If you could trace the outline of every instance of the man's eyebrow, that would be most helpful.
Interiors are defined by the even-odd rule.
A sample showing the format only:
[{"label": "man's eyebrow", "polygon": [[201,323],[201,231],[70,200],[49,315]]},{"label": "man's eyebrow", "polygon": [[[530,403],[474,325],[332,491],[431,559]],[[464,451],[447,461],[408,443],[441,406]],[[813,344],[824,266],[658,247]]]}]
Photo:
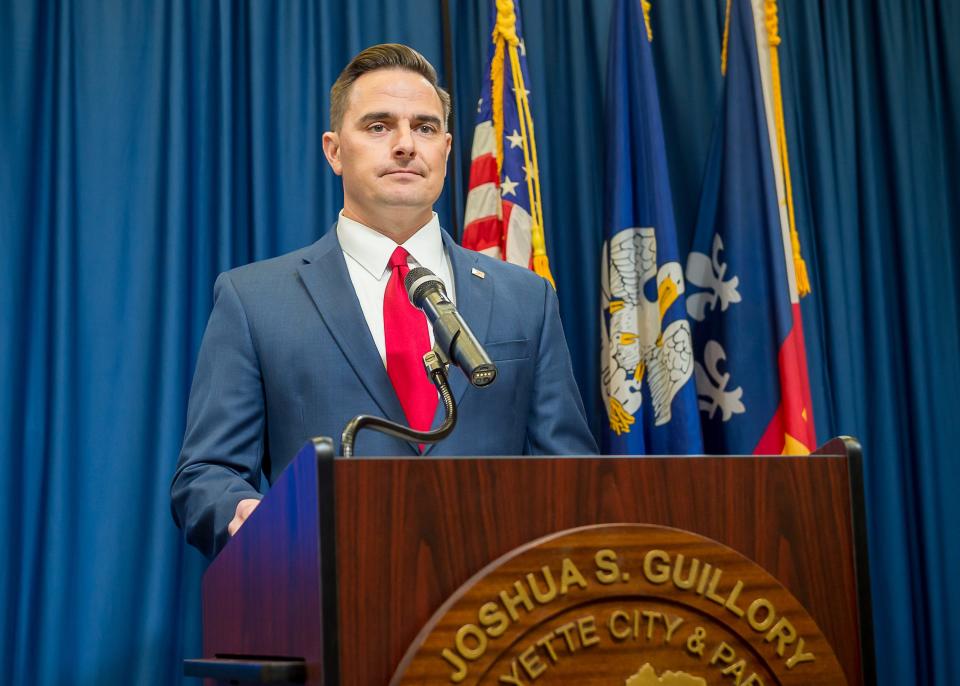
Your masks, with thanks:
[{"label": "man's eyebrow", "polygon": [[[364,125],[378,121],[390,121],[396,119],[396,114],[385,111],[367,113],[361,116],[358,120],[358,124]],[[440,118],[431,114],[416,114],[411,118],[413,122],[422,123],[427,123],[436,125],[437,127],[441,127],[442,123]]]},{"label": "man's eyebrow", "polygon": [[373,112],[367,113],[361,116],[358,121],[359,124],[367,124],[375,121],[390,120],[394,118],[394,114],[384,111],[379,112]]},{"label": "man's eyebrow", "polygon": [[428,114],[420,114],[413,117],[414,121],[421,123],[429,123],[435,125],[440,128],[442,123],[440,118],[434,115]]}]

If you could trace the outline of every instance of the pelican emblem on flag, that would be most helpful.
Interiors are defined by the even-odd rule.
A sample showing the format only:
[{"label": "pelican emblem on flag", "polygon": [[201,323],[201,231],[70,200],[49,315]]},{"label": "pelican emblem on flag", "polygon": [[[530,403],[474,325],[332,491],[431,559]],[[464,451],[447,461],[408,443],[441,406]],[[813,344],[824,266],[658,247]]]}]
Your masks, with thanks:
[{"label": "pelican emblem on flag", "polygon": [[655,427],[665,424],[671,420],[671,403],[683,385],[691,379],[694,367],[690,324],[684,319],[674,320],[663,329],[664,314],[684,291],[684,279],[681,265],[675,261],[666,262],[658,268],[655,232],[653,227],[632,228],[619,231],[604,245],[602,263],[602,385],[611,429],[618,434],[629,433],[643,401],[642,387],[646,381],[653,407]]}]

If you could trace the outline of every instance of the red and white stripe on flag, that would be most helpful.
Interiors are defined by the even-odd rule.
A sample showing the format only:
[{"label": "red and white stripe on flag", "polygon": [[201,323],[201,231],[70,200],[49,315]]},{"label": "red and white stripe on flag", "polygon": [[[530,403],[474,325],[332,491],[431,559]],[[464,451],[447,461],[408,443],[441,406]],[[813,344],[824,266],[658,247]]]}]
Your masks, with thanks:
[{"label": "red and white stripe on flag", "polygon": [[528,211],[521,206],[502,198],[502,190],[497,167],[495,137],[492,121],[488,120],[476,124],[472,149],[470,174],[464,224],[463,243],[464,247],[528,268],[532,268],[532,220]]}]

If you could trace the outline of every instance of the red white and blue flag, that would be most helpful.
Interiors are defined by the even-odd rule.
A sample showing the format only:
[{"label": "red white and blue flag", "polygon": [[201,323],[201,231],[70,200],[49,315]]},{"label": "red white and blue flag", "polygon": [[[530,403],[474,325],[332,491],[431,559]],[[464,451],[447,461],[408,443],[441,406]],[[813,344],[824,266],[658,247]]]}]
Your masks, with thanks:
[{"label": "red white and blue flag", "polygon": [[687,284],[686,305],[693,331],[696,382],[705,450],[709,453],[740,454],[804,454],[816,446],[799,299],[806,278],[788,211],[789,183],[778,88],[776,17],[763,14],[772,3],[757,2],[757,16],[750,0],[729,0],[724,41],[724,91],[706,171],[694,241],[685,272]]},{"label": "red white and blue flag", "polygon": [[535,139],[529,105],[529,93],[525,46],[520,34],[520,18],[510,0],[502,0],[491,5],[493,19],[489,52],[481,96],[478,103],[462,241],[465,247],[532,269],[552,282],[545,248],[542,209]]}]

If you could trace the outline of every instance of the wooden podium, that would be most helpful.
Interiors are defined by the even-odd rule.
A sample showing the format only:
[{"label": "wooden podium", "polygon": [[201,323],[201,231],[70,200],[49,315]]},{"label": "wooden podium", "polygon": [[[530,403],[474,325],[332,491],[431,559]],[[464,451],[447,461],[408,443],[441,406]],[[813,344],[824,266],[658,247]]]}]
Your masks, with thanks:
[{"label": "wooden podium", "polygon": [[[683,564],[684,557],[670,552],[671,539],[696,542],[702,552],[719,543],[731,565],[758,566],[769,582],[750,581],[740,600],[724,608],[704,602],[707,577],[682,597],[669,581],[674,597],[657,600],[692,618],[675,641],[677,653],[700,662],[714,683],[839,683],[843,681],[793,679],[808,666],[777,666],[786,677],[756,676],[752,682],[722,647],[695,655],[695,635],[689,631],[699,614],[725,631],[753,625],[747,657],[756,663],[777,661],[776,648],[784,655],[784,627],[760,601],[761,589],[779,585],[806,612],[829,646],[847,684],[875,683],[860,448],[853,439],[834,439],[810,457],[612,457],[345,459],[333,456],[331,443],[320,439],[304,447],[252,516],[211,565],[203,579],[204,660],[186,661],[185,673],[224,683],[296,683],[319,684],[456,683],[450,652],[444,678],[412,677],[413,670],[430,648],[434,629],[457,629],[441,614],[452,609],[474,618],[455,635],[462,654],[492,666],[495,631],[479,620],[468,601],[477,581],[512,588],[508,570],[536,551],[564,556],[564,564],[579,565],[584,583],[571,589],[567,602],[587,608],[587,585],[597,586],[588,558],[575,558],[565,542],[587,535],[599,562],[606,537],[618,533],[617,546],[650,529],[662,542],[654,553],[632,543],[623,558],[629,563],[637,588],[601,587],[606,605],[648,597],[657,556]],[[596,619],[616,636],[627,636],[627,611],[607,610]],[[517,654],[533,656],[518,637],[513,658],[515,683],[533,683],[544,670],[517,673]],[[578,683],[624,683],[588,669],[581,667]],[[638,640],[652,637],[653,623],[643,630],[639,610],[634,612]],[[547,608],[538,607],[528,617],[546,628]],[[614,524],[647,526],[598,527],[556,539],[557,532]],[[489,637],[476,632],[483,625],[489,633],[490,655],[476,656]],[[683,609],[675,599],[693,598],[700,606]],[[748,607],[751,582],[757,600]],[[498,683],[495,670],[483,682]],[[535,664],[552,666],[546,656]]]}]

